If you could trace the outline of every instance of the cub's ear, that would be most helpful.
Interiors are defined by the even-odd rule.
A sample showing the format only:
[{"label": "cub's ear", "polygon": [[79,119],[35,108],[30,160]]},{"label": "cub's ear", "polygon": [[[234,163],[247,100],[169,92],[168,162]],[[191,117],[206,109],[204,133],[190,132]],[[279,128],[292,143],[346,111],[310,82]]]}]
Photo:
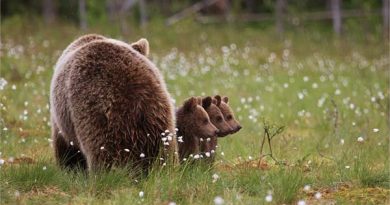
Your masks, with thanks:
[{"label": "cub's ear", "polygon": [[197,97],[197,101],[198,105],[202,105],[202,97]]},{"label": "cub's ear", "polygon": [[188,99],[184,102],[183,108],[184,106],[184,111],[189,112],[193,112],[196,108],[196,107],[198,104],[197,99],[194,97],[192,97]]},{"label": "cub's ear", "polygon": [[211,105],[212,101],[212,98],[209,96],[202,99],[202,107],[206,109],[207,108]]},{"label": "cub's ear", "polygon": [[219,106],[221,102],[221,96],[217,95],[215,95],[214,98],[216,101],[216,105]]},{"label": "cub's ear", "polygon": [[146,56],[150,55],[149,54],[149,43],[146,38],[142,38],[136,42],[131,44],[132,48],[133,48],[143,55]]},{"label": "cub's ear", "polygon": [[225,96],[222,98],[223,102],[228,103],[228,98],[229,97]]}]

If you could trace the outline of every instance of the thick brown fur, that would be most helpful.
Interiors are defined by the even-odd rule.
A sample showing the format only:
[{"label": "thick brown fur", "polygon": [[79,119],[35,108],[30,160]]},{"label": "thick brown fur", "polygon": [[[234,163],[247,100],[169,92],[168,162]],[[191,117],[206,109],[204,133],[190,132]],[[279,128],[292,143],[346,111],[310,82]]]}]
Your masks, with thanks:
[{"label": "thick brown fur", "polygon": [[217,137],[223,137],[228,135],[229,134],[233,134],[237,132],[242,128],[240,124],[235,118],[234,114],[228,103],[228,97],[225,97],[227,96],[221,98],[221,96],[217,95],[213,98],[220,102],[220,103],[218,106],[218,107],[221,111],[223,115],[225,120],[233,130],[231,133],[225,133],[225,135],[222,134]]},{"label": "thick brown fur", "polygon": [[[181,143],[179,139],[179,153],[180,161],[184,161],[188,159],[191,155],[200,155],[200,139],[205,140],[206,138],[210,138],[214,136],[218,133],[218,129],[211,123],[208,115],[204,108],[198,104],[198,98],[192,97],[185,101],[181,107],[177,110],[176,115],[177,123],[176,123],[178,130],[177,134],[178,138],[183,138]],[[211,104],[211,97],[208,97],[209,102],[208,106],[212,105]]]},{"label": "thick brown fur", "polygon": [[210,97],[206,97],[202,99],[201,97],[198,97],[198,101],[206,111],[212,123],[219,131],[217,135],[205,139],[200,141],[200,150],[207,162],[212,163],[214,162],[215,156],[216,151],[218,142],[217,141],[217,136],[225,136],[233,132],[233,130],[225,120],[222,113],[218,107],[219,104],[220,106],[221,100],[213,99],[212,98],[212,102],[209,106],[209,101]]},{"label": "thick brown fur", "polygon": [[[159,71],[145,56],[148,52],[148,45],[146,40],[139,41],[142,45],[135,43],[131,45],[115,40],[96,35],[90,35],[79,38],[66,49],[56,65],[55,72],[52,79],[50,100],[51,106],[52,137],[56,158],[59,164],[64,167],[71,167],[80,162],[76,159],[69,158],[77,149],[84,155],[89,171],[109,168],[113,166],[126,166],[137,167],[147,170],[160,153],[162,149],[161,133],[167,130],[174,132],[174,117],[172,101]],[[172,155],[176,149],[176,143],[174,139],[168,149]]]}]

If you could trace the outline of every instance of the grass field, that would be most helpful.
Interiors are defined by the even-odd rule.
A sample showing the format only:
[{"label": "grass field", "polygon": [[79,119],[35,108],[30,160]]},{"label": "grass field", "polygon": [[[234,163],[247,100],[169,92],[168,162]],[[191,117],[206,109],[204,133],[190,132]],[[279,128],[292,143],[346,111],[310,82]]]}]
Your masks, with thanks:
[{"label": "grass field", "polygon": [[[346,35],[338,39],[326,32],[313,31],[309,29],[286,33],[283,41],[269,29],[256,28],[249,25],[217,25],[201,26],[186,22],[167,29],[162,26],[134,31],[127,37],[120,37],[113,28],[93,29],[89,31],[132,42],[143,36],[149,39],[151,50],[151,58],[164,75],[170,92],[178,104],[190,96],[219,94],[229,96],[230,103],[243,128],[239,133],[219,140],[216,163],[212,170],[201,167],[175,167],[155,168],[147,178],[129,178],[129,173],[121,169],[87,176],[83,174],[60,170],[55,163],[50,140],[49,107],[49,86],[54,64],[62,51],[72,40],[82,34],[74,27],[65,24],[54,26],[49,30],[39,24],[22,24],[16,18],[2,23],[0,86],[0,186],[0,204],[210,204],[389,204],[390,187],[389,140],[389,44],[383,42],[380,35],[371,34],[366,38],[356,35]],[[270,128],[271,132],[280,126],[285,126],[284,130],[272,139],[273,156],[277,161],[268,156],[260,158],[260,148],[265,128]],[[268,144],[264,145],[263,155],[269,153]]]}]

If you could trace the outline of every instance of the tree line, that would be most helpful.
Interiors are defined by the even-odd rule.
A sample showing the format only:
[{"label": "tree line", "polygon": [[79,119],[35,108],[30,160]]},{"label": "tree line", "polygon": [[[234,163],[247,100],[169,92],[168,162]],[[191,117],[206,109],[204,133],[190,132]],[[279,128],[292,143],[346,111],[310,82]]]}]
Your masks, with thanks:
[{"label": "tree line", "polygon": [[127,23],[132,20],[137,22],[141,27],[146,25],[151,19],[156,18],[165,19],[167,26],[176,23],[182,19],[193,17],[201,23],[206,23],[224,21],[274,21],[277,32],[284,33],[286,23],[293,23],[297,18],[303,20],[328,20],[332,22],[334,32],[338,35],[343,32],[343,19],[352,17],[359,18],[365,18],[375,16],[382,25],[385,36],[389,35],[389,5],[390,0],[376,0],[372,1],[358,0],[318,0],[314,1],[310,0],[0,0],[1,4],[1,16],[3,20],[15,15],[32,16],[38,16],[42,18],[46,24],[51,24],[57,21],[67,21],[78,24],[81,29],[86,29],[90,23],[104,19],[111,23],[115,23],[119,24],[122,31],[127,33],[128,29]]}]

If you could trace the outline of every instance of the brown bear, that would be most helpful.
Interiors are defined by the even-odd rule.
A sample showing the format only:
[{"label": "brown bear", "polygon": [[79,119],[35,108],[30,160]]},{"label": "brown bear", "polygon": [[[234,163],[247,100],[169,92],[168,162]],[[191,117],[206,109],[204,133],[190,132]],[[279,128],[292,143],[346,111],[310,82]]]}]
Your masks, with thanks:
[{"label": "brown bear", "polygon": [[228,135],[229,134],[233,134],[239,131],[242,127],[238,121],[236,120],[233,112],[228,103],[228,99],[229,100],[227,96],[221,98],[221,96],[217,95],[213,97],[219,102],[221,103],[217,104],[218,107],[221,111],[226,121],[233,130],[232,132],[218,135],[218,137],[224,137]]},{"label": "brown bear", "polygon": [[[71,44],[63,53],[56,65],[51,84],[50,98],[52,131],[53,144],[57,161],[62,167],[85,166],[91,171],[102,169],[107,169],[113,166],[130,166],[134,168],[140,168],[145,171],[151,166],[153,161],[158,157],[163,146],[161,139],[161,133],[167,131],[174,133],[174,111],[172,101],[160,72],[147,57],[149,50],[149,45],[147,39],[142,39],[130,45],[120,41],[97,35],[88,35],[80,38]],[[174,154],[177,150],[175,138],[168,147],[170,157],[175,158]],[[81,162],[85,157],[86,165]]]},{"label": "brown bear", "polygon": [[205,104],[206,100],[206,98],[204,98],[198,97],[198,104],[202,105],[206,111],[213,125],[219,130],[218,134],[209,138],[200,138],[200,150],[204,157],[208,163],[212,163],[214,162],[216,147],[217,149],[217,136],[225,136],[233,132],[233,130],[225,120],[221,111],[218,107],[221,103],[221,99],[220,98],[216,98],[212,99],[212,104],[210,105]]},{"label": "brown bear", "polygon": [[210,119],[204,107],[208,108],[212,103],[212,97],[206,97],[203,101],[203,107],[198,104],[198,98],[192,97],[185,101],[181,107],[176,111],[176,123],[178,130],[177,132],[179,148],[179,156],[181,162],[186,161],[191,155],[195,159],[200,158],[200,139],[210,138],[217,135],[219,131],[210,121]]}]

